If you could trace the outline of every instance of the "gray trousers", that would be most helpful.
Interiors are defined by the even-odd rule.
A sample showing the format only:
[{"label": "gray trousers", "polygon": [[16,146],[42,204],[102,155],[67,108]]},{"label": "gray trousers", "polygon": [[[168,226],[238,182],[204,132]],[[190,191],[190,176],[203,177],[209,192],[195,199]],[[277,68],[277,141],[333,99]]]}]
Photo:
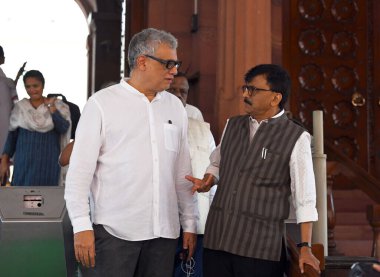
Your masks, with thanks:
[{"label": "gray trousers", "polygon": [[177,243],[177,239],[170,239],[162,238],[140,241],[131,241],[123,240],[113,236],[106,231],[103,226],[94,224],[95,244],[96,257],[95,258],[95,267],[89,269],[81,267],[82,276],[87,277],[157,277],[172,276],[174,260]]}]

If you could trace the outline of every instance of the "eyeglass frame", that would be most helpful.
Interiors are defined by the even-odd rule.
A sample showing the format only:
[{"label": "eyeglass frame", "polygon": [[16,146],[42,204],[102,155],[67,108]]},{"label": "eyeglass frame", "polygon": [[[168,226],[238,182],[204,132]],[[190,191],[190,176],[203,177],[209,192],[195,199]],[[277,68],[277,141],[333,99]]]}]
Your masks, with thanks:
[{"label": "eyeglass frame", "polygon": [[[175,67],[176,67],[177,70],[181,65],[182,63],[182,61],[169,59],[170,60],[167,60],[161,59],[151,55],[145,54],[143,56],[147,57],[156,61],[160,63],[165,66],[165,68],[169,70]],[[172,65],[174,66],[170,66],[170,63],[174,64]]]},{"label": "eyeglass frame", "polygon": [[244,85],[241,87],[243,95],[247,90],[249,97],[255,96],[258,92],[263,91],[278,93],[280,93],[280,92],[272,90],[273,89],[268,89],[258,88],[254,86],[250,85]]}]

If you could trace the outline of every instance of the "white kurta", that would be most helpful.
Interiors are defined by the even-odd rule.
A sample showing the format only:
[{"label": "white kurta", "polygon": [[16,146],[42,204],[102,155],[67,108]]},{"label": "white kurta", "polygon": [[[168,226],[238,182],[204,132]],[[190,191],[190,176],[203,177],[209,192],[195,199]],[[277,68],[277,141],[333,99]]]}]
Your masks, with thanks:
[{"label": "white kurta", "polygon": [[[194,177],[202,179],[205,171],[210,162],[209,158],[211,153],[215,148],[215,142],[211,132],[209,123],[203,122],[189,118],[188,132],[188,136],[192,168]],[[197,234],[204,234],[205,225],[210,206],[214,196],[216,190],[216,186],[213,186],[209,192],[201,193],[196,193],[198,199],[199,221],[198,219]]]}]

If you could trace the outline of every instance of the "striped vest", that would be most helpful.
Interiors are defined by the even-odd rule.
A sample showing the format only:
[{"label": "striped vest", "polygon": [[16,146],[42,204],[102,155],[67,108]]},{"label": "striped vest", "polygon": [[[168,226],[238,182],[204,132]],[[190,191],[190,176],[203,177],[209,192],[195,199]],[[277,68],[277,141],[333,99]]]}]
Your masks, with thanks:
[{"label": "striped vest", "polygon": [[208,215],[204,240],[204,248],[224,251],[241,256],[268,260],[279,261],[281,252],[282,240],[284,233],[284,220],[289,216],[290,176],[289,162],[292,151],[297,140],[305,130],[288,119],[285,114],[277,118],[269,119],[267,123],[263,122],[258,129],[250,145],[249,142],[249,116],[239,116],[230,119],[224,135],[221,147],[220,178],[217,191]]}]

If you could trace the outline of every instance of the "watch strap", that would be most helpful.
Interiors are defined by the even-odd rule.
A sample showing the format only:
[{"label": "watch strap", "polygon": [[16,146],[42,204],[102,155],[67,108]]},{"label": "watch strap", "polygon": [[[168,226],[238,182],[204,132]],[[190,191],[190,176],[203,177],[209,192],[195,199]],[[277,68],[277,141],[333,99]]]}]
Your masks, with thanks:
[{"label": "watch strap", "polygon": [[305,247],[305,246],[311,248],[311,243],[307,242],[300,242],[302,243],[297,243],[297,245],[296,245],[298,248]]}]

